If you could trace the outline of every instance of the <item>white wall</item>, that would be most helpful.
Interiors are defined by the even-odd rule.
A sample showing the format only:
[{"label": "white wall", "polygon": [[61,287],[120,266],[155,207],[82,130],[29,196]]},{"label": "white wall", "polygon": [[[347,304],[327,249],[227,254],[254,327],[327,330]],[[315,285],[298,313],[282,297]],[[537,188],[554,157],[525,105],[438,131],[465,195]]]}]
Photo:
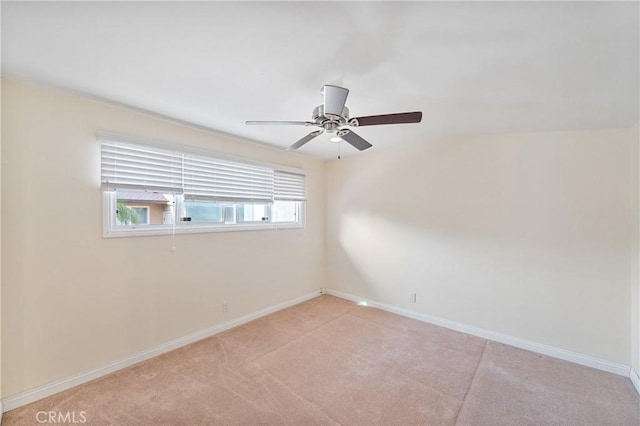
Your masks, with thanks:
[{"label": "white wall", "polygon": [[[2,156],[2,102],[0,102],[0,397],[2,394],[2,325],[2,302],[1,304],[2,296],[2,224],[2,160],[1,162]],[[0,423],[1,425],[2,418],[3,408],[0,402]],[[0,83],[0,101],[2,98],[2,86]]]},{"label": "white wall", "polygon": [[[456,138],[393,149],[379,149],[326,163],[310,158],[185,126],[62,92],[6,80],[2,81],[1,238],[2,397],[109,363],[186,334],[325,287],[627,365],[640,366],[638,219],[638,128],[605,131],[508,135]],[[116,132],[151,141],[176,144],[302,168],[308,172],[307,227],[303,230],[235,232],[177,236],[177,252],[172,255],[170,236],[102,239],[102,205],[99,184],[99,148],[94,136],[97,130]],[[231,302],[231,312],[223,317],[220,307],[222,300]],[[408,292],[418,292],[417,304],[408,303]]]},{"label": "white wall", "polygon": [[[2,82],[2,323],[2,395],[6,396],[101,366],[154,346],[222,322],[315,291],[324,286],[323,163],[315,159],[177,124],[70,94],[6,80]],[[102,195],[100,190],[99,145],[94,135],[99,130],[124,134],[150,141],[177,144],[305,169],[308,177],[307,227],[301,230],[254,231],[177,235],[177,253],[171,253],[171,236],[102,239]],[[221,302],[230,302],[230,312],[223,317]]]},{"label": "white wall", "polygon": [[[395,306],[626,365],[631,362],[631,322],[630,285],[632,229],[633,190],[632,163],[629,159],[632,147],[629,129],[603,131],[463,137],[391,149],[380,149],[326,164],[327,287]],[[417,304],[409,304],[409,292],[417,292]]]},{"label": "white wall", "polygon": [[637,375],[640,374],[640,138],[639,129],[640,121],[631,130],[630,134],[632,151],[630,157],[632,164],[633,173],[632,177],[635,184],[632,190],[633,203],[634,207],[632,215],[633,219],[632,224],[632,260],[631,264],[632,268],[631,274],[632,278],[631,283],[631,333],[632,351],[631,364]]}]

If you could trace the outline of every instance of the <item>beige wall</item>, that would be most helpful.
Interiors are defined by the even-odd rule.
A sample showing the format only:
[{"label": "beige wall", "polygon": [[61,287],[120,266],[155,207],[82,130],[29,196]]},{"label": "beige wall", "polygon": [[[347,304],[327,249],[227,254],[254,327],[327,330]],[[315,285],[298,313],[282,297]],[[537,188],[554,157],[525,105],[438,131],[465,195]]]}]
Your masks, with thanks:
[{"label": "beige wall", "polygon": [[[629,158],[632,147],[629,129],[604,131],[464,137],[390,149],[380,149],[326,164],[327,287],[340,291],[481,328],[627,365],[631,357],[630,322],[631,243],[633,198],[632,166]],[[409,292],[417,292],[417,304],[409,304]]]},{"label": "beige wall", "polygon": [[[184,126],[62,92],[5,80],[2,84],[2,154],[0,162],[2,234],[1,364],[3,397],[107,364],[169,340],[325,287],[490,330],[628,365],[640,366],[638,215],[638,128],[605,131],[508,135],[456,138],[393,149],[381,149],[327,162]],[[303,168],[308,172],[307,228],[300,230],[260,231],[177,235],[177,251],[172,253],[170,236],[102,239],[102,200],[99,188],[99,147],[94,135],[98,130]],[[232,312],[222,315],[221,302],[229,301]],[[417,292],[417,304],[409,304],[408,293]],[[84,200],[70,208],[66,200]]]},{"label": "beige wall", "polygon": [[[2,395],[2,324],[2,302],[1,304],[2,296],[2,154],[2,102],[0,102],[0,398]],[[2,412],[3,410],[0,403],[0,425],[2,420]],[[0,101],[2,98],[2,86],[0,83]]]},{"label": "beige wall", "polygon": [[632,350],[631,365],[636,372],[640,374],[640,138],[639,129],[640,121],[631,130],[631,145],[632,151],[630,157],[632,164],[633,175],[632,176],[634,184],[632,194],[634,207],[632,217],[632,259],[631,264],[632,268],[631,273],[632,278],[631,282],[632,286],[631,291],[631,334]]},{"label": "beige wall", "polygon": [[[5,80],[2,85],[2,218],[4,225],[2,235],[2,395],[6,396],[81,372],[94,369],[154,346],[222,322],[315,291],[324,286],[323,165],[320,160],[219,135],[162,120],[70,94]],[[100,190],[99,145],[94,135],[98,130],[124,134],[150,141],[176,144],[300,168],[308,173],[307,225],[305,229],[176,235],[177,252],[172,253],[171,236],[102,239],[102,195]],[[230,312],[223,317],[221,303],[230,302]]]}]

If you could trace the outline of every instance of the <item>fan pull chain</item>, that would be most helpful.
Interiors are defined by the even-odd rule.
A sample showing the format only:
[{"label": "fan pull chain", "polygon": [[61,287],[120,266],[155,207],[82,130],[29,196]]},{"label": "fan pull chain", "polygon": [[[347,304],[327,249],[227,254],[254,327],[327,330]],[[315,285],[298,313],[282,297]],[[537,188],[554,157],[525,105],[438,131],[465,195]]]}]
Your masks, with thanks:
[{"label": "fan pull chain", "polygon": [[177,249],[176,246],[176,241],[175,237],[176,233],[176,229],[175,218],[174,218],[172,226],[172,244],[171,251],[175,253]]},{"label": "fan pull chain", "polygon": [[341,157],[341,149],[342,141],[338,142],[338,157],[337,157],[340,161]]},{"label": "fan pull chain", "polygon": [[177,209],[176,196],[177,195],[173,194],[173,200],[172,205],[173,203],[172,218],[172,245],[171,249],[172,253],[175,253],[177,249],[176,248],[176,242],[175,237],[176,231]]}]

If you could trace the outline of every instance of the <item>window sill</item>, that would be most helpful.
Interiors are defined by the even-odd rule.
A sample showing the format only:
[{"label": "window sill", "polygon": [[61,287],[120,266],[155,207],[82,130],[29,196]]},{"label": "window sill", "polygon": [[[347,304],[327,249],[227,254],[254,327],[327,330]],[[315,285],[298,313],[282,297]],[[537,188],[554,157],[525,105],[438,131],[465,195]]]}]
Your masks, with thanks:
[{"label": "window sill", "polygon": [[106,231],[103,232],[103,238],[134,237],[147,236],[168,235],[193,234],[200,233],[223,232],[253,231],[264,230],[272,230],[274,231],[286,229],[302,229],[306,226],[300,223],[257,223],[253,224],[243,224],[214,226],[208,225],[196,225],[196,224],[185,226],[184,225],[176,226],[174,231],[173,226],[151,225],[154,228],[149,228],[145,226],[125,227],[121,229]]}]

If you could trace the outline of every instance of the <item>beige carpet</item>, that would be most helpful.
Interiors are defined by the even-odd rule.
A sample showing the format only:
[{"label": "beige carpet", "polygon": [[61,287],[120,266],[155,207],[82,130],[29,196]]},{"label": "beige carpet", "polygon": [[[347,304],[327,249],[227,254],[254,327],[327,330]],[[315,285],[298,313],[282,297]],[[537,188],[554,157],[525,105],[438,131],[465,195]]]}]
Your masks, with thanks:
[{"label": "beige carpet", "polygon": [[549,425],[640,425],[640,401],[629,379],[536,354],[409,319],[325,295],[21,408],[5,413],[2,425],[36,424],[38,411],[75,412],[77,421],[82,410],[87,424],[144,425],[254,424],[291,425],[340,424],[379,425]]}]

